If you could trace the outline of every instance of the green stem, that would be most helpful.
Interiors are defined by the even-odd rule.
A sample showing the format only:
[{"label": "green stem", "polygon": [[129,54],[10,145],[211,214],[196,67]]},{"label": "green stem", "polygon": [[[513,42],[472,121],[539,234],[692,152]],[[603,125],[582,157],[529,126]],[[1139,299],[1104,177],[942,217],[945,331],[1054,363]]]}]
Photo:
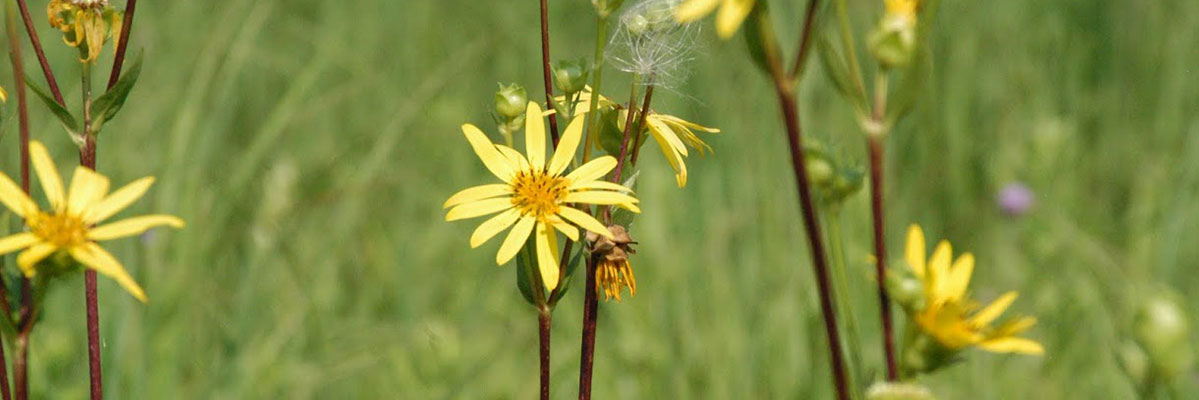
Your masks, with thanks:
[{"label": "green stem", "polygon": [[848,384],[853,398],[863,398],[860,386],[856,384],[857,379],[862,376],[860,369],[862,364],[860,339],[853,306],[849,299],[849,290],[848,269],[844,247],[844,237],[841,230],[840,211],[839,207],[833,205],[824,213],[827,220],[829,249],[833,275],[834,286],[833,295],[841,321],[845,322],[846,334],[845,339],[847,343],[845,347],[847,355]]},{"label": "green stem", "polygon": [[837,0],[837,11],[840,22],[840,33],[846,59],[849,66],[855,88],[864,96],[865,90],[865,85],[862,78],[862,74],[859,62],[856,53],[855,39],[852,31],[847,9],[847,0]]},{"label": "green stem", "polygon": [[597,114],[600,93],[602,85],[602,76],[607,40],[607,17],[600,14],[597,18],[597,30],[594,57],[592,68],[593,82],[591,86],[591,95],[589,107],[587,127],[583,141],[584,145],[582,162],[586,163],[590,158],[595,139],[598,140],[599,118]]}]

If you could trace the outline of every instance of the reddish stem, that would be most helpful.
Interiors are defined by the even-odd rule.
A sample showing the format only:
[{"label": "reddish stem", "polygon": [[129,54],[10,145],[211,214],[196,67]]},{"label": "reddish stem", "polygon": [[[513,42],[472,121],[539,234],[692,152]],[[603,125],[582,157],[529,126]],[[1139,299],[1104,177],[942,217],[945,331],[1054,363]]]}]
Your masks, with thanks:
[{"label": "reddish stem", "polygon": [[540,400],[549,400],[550,396],[550,362],[551,316],[551,312],[548,306],[542,306],[539,312],[538,323],[539,321],[540,381]]},{"label": "reddish stem", "polygon": [[885,286],[887,269],[886,264],[887,256],[884,236],[883,177],[882,169],[884,150],[881,141],[878,137],[872,136],[869,139],[869,148],[871,168],[871,184],[874,238],[875,243],[877,288],[878,292],[883,333],[884,350],[887,372],[887,379],[893,381],[897,379],[897,371],[893,335],[893,324],[889,306],[889,298]]},{"label": "reddish stem", "polygon": [[[57,102],[65,107],[65,101],[56,81],[55,77],[46,57],[40,42],[38,35],[34,26],[25,0],[17,0],[17,2],[23,22],[35,53],[39,61],[50,91]],[[22,76],[19,80],[24,80]]]},{"label": "reddish stem", "polygon": [[[546,98],[546,110],[552,110],[556,109],[554,105],[552,79],[550,60],[550,43],[548,19],[548,9],[547,0],[540,0],[541,43],[541,47],[543,60],[543,73]],[[559,131],[556,117],[556,113],[549,115],[550,128],[550,132],[553,145],[556,147],[559,140]]]}]

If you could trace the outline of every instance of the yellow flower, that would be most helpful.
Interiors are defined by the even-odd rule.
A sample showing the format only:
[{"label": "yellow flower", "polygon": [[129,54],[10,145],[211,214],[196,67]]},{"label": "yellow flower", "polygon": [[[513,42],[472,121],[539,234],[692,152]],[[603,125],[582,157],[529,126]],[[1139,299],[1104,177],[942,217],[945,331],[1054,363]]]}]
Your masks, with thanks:
[{"label": "yellow flower", "polygon": [[[684,159],[688,156],[687,146],[697,149],[701,155],[707,152],[711,152],[712,148],[703,141],[695,134],[694,130],[712,133],[720,133],[719,129],[707,127],[687,121],[675,116],[660,114],[650,109],[645,122],[650,133],[656,141],[670,165],[676,172],[676,181],[679,187],[685,187],[687,180],[687,171]],[[591,87],[586,88],[577,94],[574,115],[582,115],[590,110]],[[616,107],[617,105],[601,95],[598,100],[598,107]],[[622,110],[617,119],[619,129],[624,129],[624,124],[627,119],[627,110]],[[559,96],[556,100],[561,104],[565,104],[565,96]]]},{"label": "yellow flower", "polygon": [[707,15],[720,6],[716,16],[717,32],[720,37],[727,39],[735,33],[755,6],[755,0],[690,0],[678,6],[675,15],[677,21],[681,23],[691,22]]},{"label": "yellow flower", "polygon": [[885,13],[890,16],[902,17],[903,18],[911,21],[915,21],[917,11],[920,5],[920,0],[884,0],[885,4]]},{"label": "yellow flower", "polygon": [[929,259],[925,260],[925,239],[920,227],[914,224],[909,228],[905,256],[909,269],[924,282],[925,307],[913,317],[920,329],[937,340],[941,345],[953,351],[973,346],[989,351],[1003,353],[1043,354],[1043,347],[1035,341],[1015,336],[1032,327],[1036,321],[1033,317],[1019,317],[995,327],[990,326],[1016,299],[1017,293],[1013,291],[1004,294],[990,304],[979,309],[979,304],[965,297],[974,266],[974,257],[966,252],[951,263],[952,249],[949,241],[940,241]]},{"label": "yellow flower", "polygon": [[530,102],[527,107],[525,126],[526,155],[506,146],[493,144],[480,129],[470,124],[463,124],[462,129],[471,146],[488,170],[504,183],[474,186],[454,194],[442,206],[448,210],[445,220],[450,221],[500,213],[481,224],[470,237],[471,248],[477,247],[507,228],[513,226],[497,253],[496,263],[502,265],[513,258],[532,233],[535,237],[539,269],[546,289],[555,289],[559,280],[556,228],[572,240],[578,240],[578,230],[573,224],[608,238],[614,237],[606,227],[588,214],[567,204],[616,205],[634,212],[640,212],[630,190],[623,186],[600,180],[618,164],[614,157],[608,156],[597,158],[564,175],[574,156],[582,135],[584,118],[574,118],[566,128],[552,156],[547,162],[545,124],[542,111],[538,103]]},{"label": "yellow flower", "polygon": [[107,0],[51,0],[47,8],[50,25],[64,33],[63,39],[66,44],[80,49],[81,53],[80,61],[84,63],[92,63],[96,62],[105,42],[111,37],[119,37],[121,32],[123,14],[110,6]]},{"label": "yellow flower", "polygon": [[48,152],[42,143],[33,140],[29,145],[33,165],[51,208],[45,212],[9,178],[0,172],[0,202],[17,215],[23,217],[29,231],[0,238],[0,255],[23,249],[17,258],[18,266],[27,278],[35,276],[37,263],[58,251],[63,251],[85,266],[113,279],[135,297],[144,302],[147,297],[142,289],[125,270],[119,261],[95,242],[141,234],[151,228],[164,225],[180,228],[185,224],[181,219],[168,215],[149,215],[130,218],[99,226],[95,226],[141,198],[155,180],[151,176],[139,179],[109,194],[109,182],[107,178],[87,168],[76,167],[69,190],[64,190],[64,185]]}]

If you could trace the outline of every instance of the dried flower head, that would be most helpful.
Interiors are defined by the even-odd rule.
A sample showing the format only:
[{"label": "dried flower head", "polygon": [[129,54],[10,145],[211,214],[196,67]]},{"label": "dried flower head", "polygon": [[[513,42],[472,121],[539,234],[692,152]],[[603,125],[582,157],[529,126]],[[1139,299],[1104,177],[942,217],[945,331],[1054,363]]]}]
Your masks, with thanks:
[{"label": "dried flower head", "polygon": [[107,0],[51,0],[47,8],[50,25],[62,32],[64,41],[67,45],[78,48],[81,54],[80,61],[84,63],[92,63],[96,62],[104,45],[109,38],[115,38],[120,36],[122,26],[123,12],[117,10],[111,6]]},{"label": "dried flower head", "polygon": [[588,232],[588,238],[593,244],[591,249],[593,256],[598,258],[596,270],[596,289],[597,293],[602,290],[608,300],[615,299],[618,303],[621,299],[620,294],[624,287],[628,287],[631,297],[636,295],[636,281],[628,258],[629,254],[636,254],[630,246],[636,244],[623,226],[617,225],[612,225],[607,228],[614,236],[610,238],[604,237]]}]

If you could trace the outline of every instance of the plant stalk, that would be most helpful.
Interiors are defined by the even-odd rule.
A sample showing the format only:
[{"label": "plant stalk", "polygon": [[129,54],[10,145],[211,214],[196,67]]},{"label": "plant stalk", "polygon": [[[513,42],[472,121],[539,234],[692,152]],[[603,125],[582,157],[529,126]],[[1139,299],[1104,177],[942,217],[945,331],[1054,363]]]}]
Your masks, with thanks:
[{"label": "plant stalk", "polygon": [[29,38],[34,51],[38,59],[49,88],[55,100],[61,105],[65,106],[65,101],[60,89],[57,84],[55,77],[46,57],[29,12],[26,0],[16,0]]},{"label": "plant stalk", "polygon": [[862,363],[860,338],[853,305],[850,301],[849,289],[848,268],[845,255],[844,238],[841,227],[840,206],[826,208],[824,214],[826,218],[828,239],[834,284],[833,294],[839,317],[844,321],[846,357],[848,377],[852,398],[858,399],[863,398],[857,380],[863,377],[861,370]]},{"label": "plant stalk", "polygon": [[[29,156],[29,124],[27,94],[25,85],[22,52],[17,31],[14,12],[13,2],[9,1],[6,4],[6,30],[10,47],[10,59],[12,64],[18,104],[21,187],[24,193],[28,195],[30,191]],[[0,339],[0,393],[4,400],[11,400],[11,393],[7,363],[7,358],[4,353],[3,342]],[[3,297],[0,301],[5,318],[11,318],[8,297],[7,286],[0,280],[0,287]],[[22,276],[22,280],[26,279]]]},{"label": "plant stalk", "polygon": [[[552,79],[550,60],[550,41],[548,19],[548,0],[540,0],[541,44],[543,63],[543,72],[546,100],[546,110],[553,110],[557,108],[554,105]],[[552,143],[556,147],[559,140],[559,133],[556,114],[550,114],[549,118]]]},{"label": "plant stalk", "polygon": [[635,167],[644,140],[641,134],[644,128],[649,109],[650,104],[655,86],[653,84],[653,76],[650,76],[646,90],[637,124],[633,131],[634,133],[632,154],[629,162]]},{"label": "plant stalk", "polygon": [[594,359],[595,338],[598,316],[598,305],[596,287],[596,271],[598,259],[594,256],[589,256],[586,265],[586,273],[585,294],[583,316],[583,331],[581,341],[581,355],[580,378],[578,397],[581,400],[590,400]]},{"label": "plant stalk", "polygon": [[869,152],[873,233],[875,245],[877,286],[883,335],[884,352],[888,381],[894,381],[898,379],[893,333],[893,324],[888,293],[885,286],[887,270],[886,266],[887,258],[885,236],[884,192],[883,169],[884,165],[884,147],[882,141],[886,134],[883,119],[885,111],[887,91],[887,72],[880,71],[876,80],[874,108],[872,118],[873,128],[882,131],[875,133],[867,132]]},{"label": "plant stalk", "polygon": [[594,58],[591,71],[593,78],[586,131],[583,140],[584,145],[582,162],[586,163],[590,158],[594,140],[598,140],[599,118],[597,113],[602,82],[602,76],[607,40],[607,15],[597,15],[597,29]]},{"label": "plant stalk", "polygon": [[[90,389],[91,399],[98,400],[103,398],[103,390],[102,365],[99,332],[99,320],[97,282],[97,276],[95,271],[91,269],[85,269],[85,294],[89,365]],[[91,111],[92,96],[91,85],[91,64],[84,61],[81,65],[83,108],[83,129],[85,141],[84,147],[80,152],[80,161],[82,166],[95,170],[95,136],[91,131],[92,116]]]},{"label": "plant stalk", "polygon": [[539,323],[539,343],[540,365],[540,400],[549,400],[550,396],[550,378],[551,322],[551,311],[548,306],[543,305],[539,307],[538,321]]}]

